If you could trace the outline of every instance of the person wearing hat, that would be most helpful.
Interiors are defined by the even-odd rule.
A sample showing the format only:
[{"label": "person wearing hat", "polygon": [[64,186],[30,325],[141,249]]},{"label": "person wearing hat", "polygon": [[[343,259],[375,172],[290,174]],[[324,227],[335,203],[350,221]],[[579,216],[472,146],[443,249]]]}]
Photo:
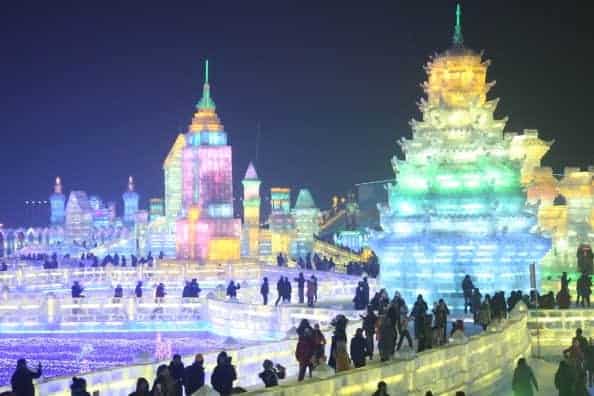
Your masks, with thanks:
[{"label": "person wearing hat", "polygon": [[203,355],[199,353],[195,355],[195,359],[192,365],[185,367],[183,383],[185,388],[185,395],[192,395],[204,385],[205,375],[203,364],[204,362]]}]

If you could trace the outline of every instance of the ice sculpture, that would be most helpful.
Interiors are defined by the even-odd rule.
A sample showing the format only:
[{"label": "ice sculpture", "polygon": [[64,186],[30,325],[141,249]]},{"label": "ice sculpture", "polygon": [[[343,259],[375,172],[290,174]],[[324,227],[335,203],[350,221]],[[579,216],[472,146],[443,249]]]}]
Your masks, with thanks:
[{"label": "ice sculpture", "polygon": [[[197,105],[197,109],[184,139],[178,138],[165,162],[166,184],[166,215],[172,220],[178,216],[175,229],[177,257],[182,258],[204,260],[237,260],[240,256],[240,242],[241,220],[234,218],[233,207],[232,164],[232,149],[227,143],[227,135],[216,112],[215,104],[210,95],[210,88],[208,76],[208,60],[205,64],[205,78],[202,97]],[[181,212],[178,211],[181,190]]]},{"label": "ice sculpture", "polygon": [[93,211],[90,205],[86,192],[82,191],[71,191],[66,207],[65,222],[65,240],[70,243],[84,244],[85,242],[90,240],[91,233],[93,226]]},{"label": "ice sculpture", "polygon": [[271,246],[272,254],[275,255],[282,253],[286,255],[289,253],[290,244],[294,237],[295,229],[295,223],[293,217],[290,212],[291,192],[290,188],[276,187],[272,187],[270,191],[271,195],[271,213],[269,217],[271,240]]},{"label": "ice sculpture", "polygon": [[248,257],[259,257],[260,253],[259,241],[260,237],[260,186],[261,182],[258,177],[254,166],[250,161],[245,176],[242,182],[243,188],[243,216],[244,214],[242,255]]},{"label": "ice sculpture", "polygon": [[54,193],[49,197],[50,203],[50,207],[51,211],[50,218],[50,224],[53,226],[63,225],[65,220],[65,196],[63,193],[62,188],[61,181],[60,177],[56,177],[54,189]]},{"label": "ice sculpture", "polygon": [[123,219],[124,223],[128,226],[133,226],[135,222],[136,214],[139,208],[139,195],[134,190],[134,181],[132,176],[129,176],[128,183],[128,190],[122,194],[122,198],[124,202],[124,215]]},{"label": "ice sculpture", "polygon": [[313,247],[314,236],[318,234],[319,228],[320,211],[316,206],[312,196],[308,189],[301,189],[298,194],[297,200],[292,212],[295,223],[295,237],[293,251],[293,256],[298,257],[305,257],[306,254],[311,252]]},{"label": "ice sculpture", "polygon": [[486,83],[486,74],[489,63],[479,54],[465,47],[458,15],[452,48],[430,59],[426,67],[429,80],[422,85],[428,98],[420,100],[421,121],[411,120],[412,138],[399,141],[407,160],[391,159],[397,182],[388,185],[388,204],[380,207],[380,221],[383,231],[372,233],[369,243],[380,258],[382,284],[391,291],[398,290],[410,301],[419,294],[432,301],[442,297],[453,303],[460,295],[462,278],[469,273],[477,287],[487,294],[497,290],[530,289],[529,264],[540,260],[550,248],[548,239],[530,232],[536,224],[536,216],[525,208],[526,198],[522,188],[522,172],[525,164],[513,158],[510,149],[514,135],[502,134],[507,119],[499,120],[493,117],[498,100],[487,100],[487,94],[493,83]]}]

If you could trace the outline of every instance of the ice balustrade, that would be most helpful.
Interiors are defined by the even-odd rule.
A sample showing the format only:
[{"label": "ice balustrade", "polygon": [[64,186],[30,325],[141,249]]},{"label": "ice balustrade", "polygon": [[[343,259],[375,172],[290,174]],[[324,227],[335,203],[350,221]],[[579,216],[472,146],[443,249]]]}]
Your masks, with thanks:
[{"label": "ice balustrade", "polygon": [[[529,355],[531,350],[531,339],[527,325],[527,315],[525,309],[514,309],[511,319],[485,333],[470,337],[466,343],[452,344],[441,348],[428,350],[410,358],[381,363],[374,362],[366,367],[352,370],[324,379],[315,379],[296,384],[289,379],[281,382],[280,387],[263,389],[257,375],[265,358],[286,366],[289,377],[294,377],[298,371],[294,355],[297,339],[293,337],[285,340],[228,351],[237,370],[238,378],[236,384],[253,390],[250,394],[279,395],[285,396],[305,394],[318,395],[335,394],[339,395],[360,394],[371,394],[381,379],[388,384],[388,392],[393,395],[423,395],[428,388],[438,395],[453,395],[458,390],[464,390],[469,394],[497,394],[503,387],[510,388],[506,380],[510,378],[518,358]],[[133,390],[138,376],[153,380],[158,365],[169,362],[165,361],[93,372],[84,374],[89,392],[98,391],[101,396],[126,396]],[[68,396],[71,377],[60,377],[36,384],[36,393],[46,396]],[[218,353],[206,353],[205,358],[206,379],[210,378]],[[360,322],[352,322],[347,329],[350,337]],[[193,362],[193,356],[184,356],[183,361]],[[331,331],[325,330],[326,339],[330,339]],[[9,389],[5,387],[0,392]]]},{"label": "ice balustrade", "polygon": [[548,309],[544,310],[530,310],[528,320],[528,327],[531,334],[535,348],[535,353],[541,356],[560,356],[562,350],[570,347],[577,328],[581,328],[585,337],[588,338],[594,337],[594,311],[583,309],[571,309],[565,310]]},{"label": "ice balustrade", "polygon": [[66,297],[58,298],[51,293],[41,298],[35,298],[20,296],[8,299],[4,299],[0,305],[0,327],[7,332],[12,328],[16,331],[28,330],[32,331],[41,328],[66,329],[86,324],[99,324],[116,325],[134,321],[144,322],[151,321],[195,321],[202,318],[203,298],[185,298],[170,296],[158,299],[149,297],[143,298],[128,297],[120,298],[107,297],[75,298]]},{"label": "ice balustrade", "polygon": [[288,381],[286,385],[254,391],[247,394],[277,395],[282,396],[307,394],[312,395],[348,395],[371,394],[376,390],[378,381],[386,382],[389,395],[424,395],[427,390],[431,390],[435,394],[449,396],[460,390],[472,395],[487,394],[502,394],[510,388],[508,381],[512,374],[518,358],[529,355],[531,350],[531,339],[527,329],[527,317],[525,309],[514,312],[513,318],[485,333],[470,337],[465,343],[451,344],[440,348],[428,350],[407,359],[399,359],[384,363],[375,362],[365,367],[344,372],[328,378],[311,380],[299,383]]}]

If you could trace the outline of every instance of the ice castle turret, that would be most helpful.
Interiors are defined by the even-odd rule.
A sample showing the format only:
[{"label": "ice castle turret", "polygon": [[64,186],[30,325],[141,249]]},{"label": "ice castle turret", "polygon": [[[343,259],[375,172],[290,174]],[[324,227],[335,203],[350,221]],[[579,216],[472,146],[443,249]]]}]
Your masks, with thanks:
[{"label": "ice castle turret", "polygon": [[128,187],[127,191],[123,193],[122,198],[124,202],[124,215],[123,219],[124,223],[129,226],[133,226],[135,222],[137,213],[139,209],[139,195],[135,192],[134,187],[134,181],[132,176],[129,176],[128,181]]},{"label": "ice castle turret", "polygon": [[256,172],[254,165],[250,161],[244,179],[242,180],[243,190],[243,217],[244,221],[243,226],[243,239],[242,256],[255,257],[259,256],[260,220],[260,207],[261,203],[260,194],[260,186],[261,182]]},{"label": "ice castle turret", "polygon": [[50,203],[50,223],[52,226],[63,225],[65,221],[65,205],[66,199],[64,194],[63,194],[61,181],[60,177],[56,177],[54,188],[54,193],[49,197]]},{"label": "ice castle turret", "polygon": [[526,208],[526,197],[521,184],[522,161],[512,159],[510,148],[512,137],[503,133],[507,119],[494,119],[497,100],[487,100],[487,93],[494,84],[485,82],[489,62],[482,59],[482,55],[463,46],[459,6],[452,48],[430,59],[426,67],[428,79],[423,85],[426,96],[418,105],[423,119],[411,121],[412,138],[399,141],[407,160],[391,159],[397,182],[388,185],[388,205],[379,207],[382,232],[373,233],[369,243],[380,259],[382,284],[391,291],[398,290],[411,300],[420,292],[432,302],[441,296],[453,302],[459,295],[464,274],[469,274],[477,287],[487,294],[497,290],[530,289],[529,264],[541,260],[550,247],[550,241],[531,232],[536,224],[536,216]]}]

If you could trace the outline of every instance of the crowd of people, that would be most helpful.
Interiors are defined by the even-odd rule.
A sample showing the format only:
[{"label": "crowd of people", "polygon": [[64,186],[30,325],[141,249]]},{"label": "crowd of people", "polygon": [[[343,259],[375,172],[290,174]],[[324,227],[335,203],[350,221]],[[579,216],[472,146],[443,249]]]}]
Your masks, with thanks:
[{"label": "crowd of people", "polygon": [[[307,304],[309,307],[313,307],[317,301],[317,295],[318,281],[316,276],[312,275],[307,279],[301,271],[298,276],[292,280],[297,284],[297,294],[299,304],[304,304],[307,297]],[[284,276],[280,276],[276,284],[277,294],[277,298],[275,302],[275,306],[282,304],[291,304],[293,288],[292,284],[288,277]],[[262,297],[262,301],[263,305],[268,305],[270,289],[268,277],[264,277],[260,286],[260,293]]]}]

